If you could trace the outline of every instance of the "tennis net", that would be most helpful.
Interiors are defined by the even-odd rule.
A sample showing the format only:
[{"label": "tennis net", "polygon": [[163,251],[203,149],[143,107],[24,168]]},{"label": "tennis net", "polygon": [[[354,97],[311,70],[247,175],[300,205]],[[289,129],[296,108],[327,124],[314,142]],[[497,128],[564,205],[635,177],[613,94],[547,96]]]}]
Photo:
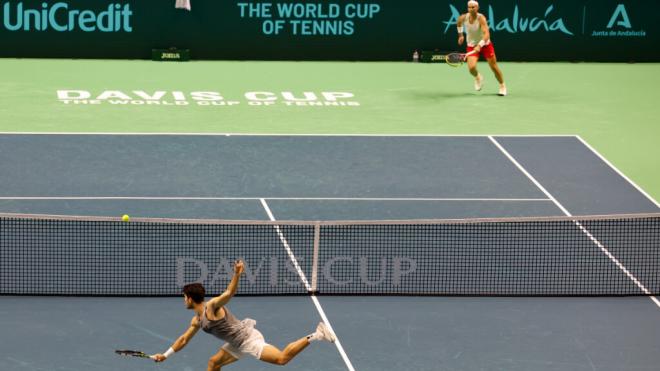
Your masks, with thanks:
[{"label": "tennis net", "polygon": [[223,291],[231,278],[233,261],[242,258],[247,266],[237,293],[248,295],[308,294],[363,295],[493,295],[516,296],[660,295],[660,214],[577,217],[446,220],[331,222],[294,222],[146,219],[123,222],[117,218],[70,217],[34,215],[0,214],[0,295],[178,296],[183,284],[202,281],[211,295]]}]

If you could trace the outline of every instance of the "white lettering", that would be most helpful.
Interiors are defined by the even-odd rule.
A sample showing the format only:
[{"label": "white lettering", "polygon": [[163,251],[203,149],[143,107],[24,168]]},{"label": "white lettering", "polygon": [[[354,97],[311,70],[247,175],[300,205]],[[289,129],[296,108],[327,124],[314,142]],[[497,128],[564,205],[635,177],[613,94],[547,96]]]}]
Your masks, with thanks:
[{"label": "white lettering", "polygon": [[87,99],[91,97],[91,93],[87,91],[81,90],[58,90],[57,93],[58,99]]},{"label": "white lettering", "polygon": [[165,95],[167,91],[157,91],[152,95],[150,95],[143,91],[139,90],[137,91],[133,91],[136,95],[143,99],[148,100],[158,100],[162,99]]},{"label": "white lettering", "polygon": [[200,92],[191,92],[190,94],[193,100],[200,101],[217,101],[225,99],[218,93],[216,92],[206,92],[202,91]]},{"label": "white lettering", "polygon": [[249,93],[245,93],[245,97],[249,100],[254,101],[270,101],[277,100],[277,98],[273,93],[267,92],[247,92]]},{"label": "white lettering", "polygon": [[354,97],[355,96],[351,93],[345,92],[323,92],[322,94],[326,101],[335,101],[339,99],[350,98]]},{"label": "white lettering", "polygon": [[132,98],[128,95],[120,91],[116,91],[110,90],[109,91],[105,91],[100,94],[96,99],[103,100],[114,98],[118,99],[131,100]]}]

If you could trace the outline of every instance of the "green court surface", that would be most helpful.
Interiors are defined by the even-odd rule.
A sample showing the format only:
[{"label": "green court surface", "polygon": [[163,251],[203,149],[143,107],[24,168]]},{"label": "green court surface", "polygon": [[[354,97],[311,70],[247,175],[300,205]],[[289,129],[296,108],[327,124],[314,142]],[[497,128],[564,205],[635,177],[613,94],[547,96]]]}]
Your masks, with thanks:
[{"label": "green court surface", "polygon": [[[660,128],[657,123],[660,107],[655,87],[660,85],[660,64],[501,63],[510,96],[497,97],[497,83],[484,62],[479,67],[486,78],[483,92],[475,92],[465,66],[454,68],[440,64],[417,64],[401,62],[245,62],[231,61],[175,63],[161,63],[148,61],[0,59],[3,80],[0,84],[0,132],[226,133],[315,134],[380,134],[487,135],[492,134],[579,135],[653,198],[660,199],[660,174],[658,170]],[[200,102],[196,92],[214,92],[203,95],[217,100]]]}]

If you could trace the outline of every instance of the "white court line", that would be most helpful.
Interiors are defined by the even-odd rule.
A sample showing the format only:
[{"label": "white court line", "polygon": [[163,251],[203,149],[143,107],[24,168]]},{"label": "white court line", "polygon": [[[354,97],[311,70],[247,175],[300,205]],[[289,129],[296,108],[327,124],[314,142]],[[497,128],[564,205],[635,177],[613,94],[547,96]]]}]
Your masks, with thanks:
[{"label": "white court line", "polygon": [[480,202],[547,202],[553,200],[541,198],[384,198],[379,198],[371,197],[367,198],[351,197],[163,197],[103,196],[56,196],[52,197],[46,196],[1,196],[0,200],[255,200],[281,200],[304,201],[310,200],[315,201],[321,201],[325,200],[332,201],[439,201]]},{"label": "white court line", "polygon": [[[317,297],[316,297],[312,291],[311,298],[322,319],[331,331],[335,334],[336,338],[335,344],[349,371],[356,371],[342,346],[336,331],[335,332],[321,305]],[[292,252],[288,242],[280,230],[279,226],[275,226],[276,231],[296,269],[308,291],[311,291],[311,287],[304,273],[300,267],[298,262]],[[261,203],[271,221],[276,221],[268,205],[264,199],[262,199]]]},{"label": "white court line", "polygon": [[[311,291],[311,287],[307,278],[299,264],[289,244],[281,230],[279,226],[275,225],[274,227],[277,233],[280,240],[283,244],[285,249],[297,272],[304,284],[308,292]],[[266,202],[262,198],[261,203],[269,217],[270,221],[276,221]]]},{"label": "white court line", "polygon": [[622,172],[597,151],[585,140],[579,136],[576,138],[581,141],[583,145],[589,149],[597,156],[620,176],[624,179],[629,183],[652,202],[660,209],[660,203],[659,203],[639,186],[629,178]]},{"label": "white court line", "polygon": [[[622,271],[622,272],[628,276],[635,285],[647,295],[651,294],[649,290],[611,253],[608,249],[585,228],[577,221],[573,221],[583,233]],[[520,163],[492,137],[488,137],[499,150],[522,172],[549,198],[552,199],[555,204],[565,215],[569,217],[573,215],[547,191]],[[650,296],[651,300],[660,308],[660,302],[655,296]]]}]

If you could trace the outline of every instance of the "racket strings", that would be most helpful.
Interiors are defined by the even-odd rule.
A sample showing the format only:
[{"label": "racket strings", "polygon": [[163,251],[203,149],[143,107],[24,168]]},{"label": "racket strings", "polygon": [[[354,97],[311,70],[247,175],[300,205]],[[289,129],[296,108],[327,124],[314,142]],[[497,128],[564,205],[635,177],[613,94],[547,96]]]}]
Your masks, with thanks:
[{"label": "racket strings", "polygon": [[460,64],[464,62],[465,60],[465,54],[457,53],[451,53],[446,56],[446,62],[450,64]]}]

